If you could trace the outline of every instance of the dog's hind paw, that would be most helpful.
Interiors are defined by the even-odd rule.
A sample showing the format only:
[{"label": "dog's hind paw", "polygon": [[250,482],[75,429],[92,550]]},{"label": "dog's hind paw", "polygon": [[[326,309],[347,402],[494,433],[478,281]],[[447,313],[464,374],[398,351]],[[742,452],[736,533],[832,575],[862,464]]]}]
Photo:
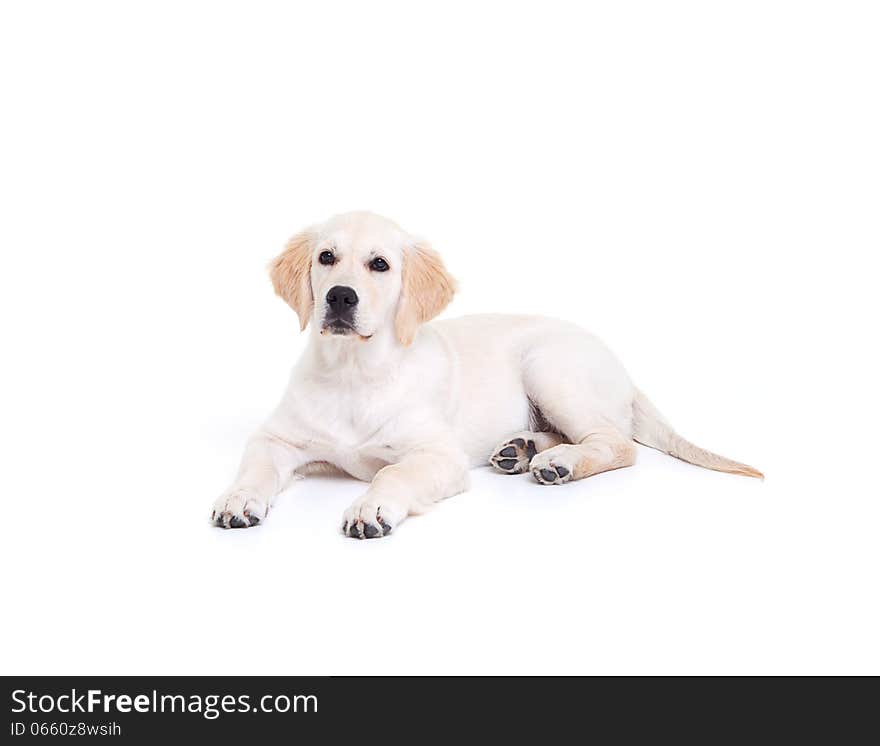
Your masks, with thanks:
[{"label": "dog's hind paw", "polygon": [[531,462],[530,469],[534,478],[542,485],[558,485],[570,481],[576,464],[570,462],[562,448],[567,448],[567,446],[560,446],[543,452]]},{"label": "dog's hind paw", "polygon": [[532,434],[523,434],[503,443],[497,447],[489,460],[489,464],[501,473],[508,474],[521,474],[527,472],[530,463],[537,453],[535,442],[530,436]]},{"label": "dog's hind paw", "polygon": [[570,472],[564,466],[552,466],[549,468],[532,469],[532,474],[539,483],[545,485],[555,485],[562,484],[570,480]]}]

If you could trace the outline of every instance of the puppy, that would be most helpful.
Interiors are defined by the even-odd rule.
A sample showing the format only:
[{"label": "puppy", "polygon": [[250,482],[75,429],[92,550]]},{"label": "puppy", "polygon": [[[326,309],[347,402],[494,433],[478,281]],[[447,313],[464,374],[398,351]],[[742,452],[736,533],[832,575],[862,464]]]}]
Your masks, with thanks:
[{"label": "puppy", "polygon": [[570,323],[530,316],[480,315],[426,324],[452,300],[456,285],[436,252],[391,221],[367,212],[338,215],[291,238],[269,269],[275,291],[296,311],[303,331],[311,324],[310,340],[277,408],[248,442],[235,482],[215,503],[212,520],[224,528],[247,528],[263,521],[274,498],[296,474],[331,466],[371,485],[344,513],[340,527],[345,536],[366,539],[387,536],[406,518],[468,488],[468,468],[487,462],[504,475],[529,473],[540,485],[558,485],[635,463],[635,441],[697,465],[726,472],[762,478],[756,469],[701,449],[679,436],[631,381],[621,364],[598,339]]}]

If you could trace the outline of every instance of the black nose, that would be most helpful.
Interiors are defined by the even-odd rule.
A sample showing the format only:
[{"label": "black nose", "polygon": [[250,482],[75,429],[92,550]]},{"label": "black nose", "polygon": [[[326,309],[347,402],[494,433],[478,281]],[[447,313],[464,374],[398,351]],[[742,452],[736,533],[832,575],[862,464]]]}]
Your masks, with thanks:
[{"label": "black nose", "polygon": [[327,303],[332,310],[339,312],[349,311],[358,304],[358,296],[353,288],[346,286],[334,286],[328,292],[326,298]]}]

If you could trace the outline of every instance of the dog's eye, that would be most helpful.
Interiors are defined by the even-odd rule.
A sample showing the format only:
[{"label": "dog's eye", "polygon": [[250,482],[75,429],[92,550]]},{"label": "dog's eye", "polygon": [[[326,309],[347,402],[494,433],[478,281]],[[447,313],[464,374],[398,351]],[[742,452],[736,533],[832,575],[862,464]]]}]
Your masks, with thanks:
[{"label": "dog's eye", "polygon": [[333,265],[336,260],[334,255],[332,251],[327,250],[320,252],[319,258],[319,262],[323,265]]},{"label": "dog's eye", "polygon": [[385,259],[381,257],[376,257],[370,262],[369,266],[373,271],[382,272],[389,270],[389,265]]}]

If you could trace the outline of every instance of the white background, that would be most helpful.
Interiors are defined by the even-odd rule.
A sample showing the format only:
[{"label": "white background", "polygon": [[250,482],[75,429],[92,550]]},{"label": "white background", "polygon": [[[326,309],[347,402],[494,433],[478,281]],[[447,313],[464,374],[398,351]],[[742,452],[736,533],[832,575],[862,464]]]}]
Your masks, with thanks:
[{"label": "white background", "polygon": [[[840,2],[542,3],[190,3],[4,2],[0,14],[0,135],[3,523],[3,674],[670,673],[879,673],[876,269],[880,166],[877,5]],[[293,313],[273,295],[264,267],[292,232],[337,212],[364,208],[383,213],[434,242],[461,285],[447,316],[480,311],[534,312],[577,320],[604,338],[682,435],[766,471],[766,482],[708,472],[641,448],[637,466],[555,489],[475,469],[472,489],[407,522],[386,541],[353,541],[336,533],[342,511],[365,487],[351,479],[309,479],[283,495],[259,529],[227,532],[209,525],[210,507],[235,471],[244,440],[273,406],[304,343]]]}]

